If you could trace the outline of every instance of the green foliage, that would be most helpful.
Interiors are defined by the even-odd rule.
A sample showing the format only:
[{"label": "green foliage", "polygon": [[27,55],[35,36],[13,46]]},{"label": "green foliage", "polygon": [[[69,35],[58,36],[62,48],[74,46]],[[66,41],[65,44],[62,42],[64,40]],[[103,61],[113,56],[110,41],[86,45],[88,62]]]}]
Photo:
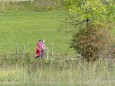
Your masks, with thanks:
[{"label": "green foliage", "polygon": [[[74,26],[80,26],[79,29],[79,31],[76,31],[75,35],[73,37],[71,46],[86,59],[89,61],[89,60],[93,60],[92,61],[98,58],[99,58],[99,53],[101,53],[101,51],[106,52],[104,51],[108,45],[109,46],[110,46],[111,38],[110,34],[108,34],[110,29],[112,29],[113,25],[111,24],[110,26],[110,23],[114,23],[115,17],[114,12],[115,14],[114,8],[114,4],[113,0],[109,1],[106,4],[105,2],[107,1],[101,0],[65,0],[66,4],[66,8],[69,9],[70,20],[72,20],[73,27]],[[103,57],[105,57],[104,55]]]},{"label": "green foliage", "polygon": [[89,19],[93,22],[91,23],[100,23],[110,21],[109,17],[112,17],[113,19],[115,18],[114,13],[115,13],[114,9],[114,5],[113,0],[110,0],[112,1],[106,4],[105,5],[103,0],[65,0],[67,9],[69,9],[69,11],[75,13],[75,15],[78,14],[80,18],[79,19],[83,21],[84,20]]}]

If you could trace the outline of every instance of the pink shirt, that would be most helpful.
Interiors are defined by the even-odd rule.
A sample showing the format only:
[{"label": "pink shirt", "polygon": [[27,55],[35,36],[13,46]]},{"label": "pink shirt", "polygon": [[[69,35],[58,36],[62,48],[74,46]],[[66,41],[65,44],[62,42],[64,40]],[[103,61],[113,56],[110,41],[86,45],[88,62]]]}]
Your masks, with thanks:
[{"label": "pink shirt", "polygon": [[45,50],[46,48],[44,43],[41,43],[41,46],[42,50]]},{"label": "pink shirt", "polygon": [[40,41],[37,45],[37,48],[40,52],[42,49],[42,43]]}]

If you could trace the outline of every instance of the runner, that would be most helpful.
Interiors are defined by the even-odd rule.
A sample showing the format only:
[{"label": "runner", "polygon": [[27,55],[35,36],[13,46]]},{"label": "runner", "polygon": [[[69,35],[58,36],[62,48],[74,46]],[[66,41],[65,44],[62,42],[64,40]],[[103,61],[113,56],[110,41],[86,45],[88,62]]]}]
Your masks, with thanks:
[{"label": "runner", "polygon": [[42,51],[42,40],[39,40],[39,42],[37,44],[36,54],[35,58],[38,58],[42,56],[41,49]]},{"label": "runner", "polygon": [[45,44],[45,40],[42,40],[41,47],[41,56],[43,59],[44,55],[46,49]]}]

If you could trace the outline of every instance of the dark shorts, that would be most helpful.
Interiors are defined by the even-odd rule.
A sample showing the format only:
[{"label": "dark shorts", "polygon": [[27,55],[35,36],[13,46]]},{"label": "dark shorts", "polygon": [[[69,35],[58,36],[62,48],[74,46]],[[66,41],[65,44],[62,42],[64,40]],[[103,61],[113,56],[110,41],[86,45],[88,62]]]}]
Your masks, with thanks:
[{"label": "dark shorts", "polygon": [[40,55],[36,54],[35,59],[43,57],[43,53],[41,52],[40,51]]}]

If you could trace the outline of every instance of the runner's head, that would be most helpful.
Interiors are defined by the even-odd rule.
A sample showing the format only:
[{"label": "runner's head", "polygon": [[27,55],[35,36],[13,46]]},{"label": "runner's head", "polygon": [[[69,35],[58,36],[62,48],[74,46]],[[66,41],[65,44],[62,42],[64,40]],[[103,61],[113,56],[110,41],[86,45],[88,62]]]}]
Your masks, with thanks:
[{"label": "runner's head", "polygon": [[42,42],[42,40],[39,40],[39,42]]}]

